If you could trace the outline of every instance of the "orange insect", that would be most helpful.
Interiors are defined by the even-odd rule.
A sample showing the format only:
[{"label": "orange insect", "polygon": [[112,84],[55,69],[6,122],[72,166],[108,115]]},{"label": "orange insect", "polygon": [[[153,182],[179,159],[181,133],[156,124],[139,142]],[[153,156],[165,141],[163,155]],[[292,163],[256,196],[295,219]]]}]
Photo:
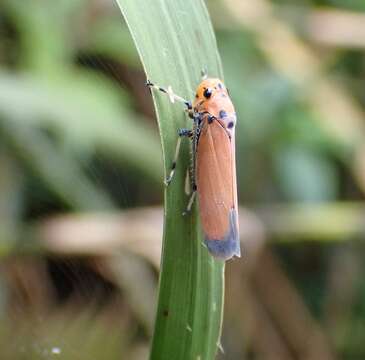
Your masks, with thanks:
[{"label": "orange insect", "polygon": [[193,129],[179,129],[179,136],[174,159],[169,176],[165,181],[166,185],[170,183],[174,175],[177,160],[179,153],[182,137],[189,137],[192,141],[192,152],[193,156],[191,170],[191,176],[192,188],[190,198],[185,213],[190,211],[197,192],[199,202],[201,221],[205,239],[205,243],[210,253],[218,259],[227,260],[235,256],[240,257],[240,248],[238,224],[238,214],[235,157],[235,134],[236,114],[226,87],[221,80],[204,76],[202,81],[198,86],[193,104],[172,92],[171,86],[166,89],[147,81],[146,85],[166,93],[172,102],[179,101],[184,103],[193,122]]}]

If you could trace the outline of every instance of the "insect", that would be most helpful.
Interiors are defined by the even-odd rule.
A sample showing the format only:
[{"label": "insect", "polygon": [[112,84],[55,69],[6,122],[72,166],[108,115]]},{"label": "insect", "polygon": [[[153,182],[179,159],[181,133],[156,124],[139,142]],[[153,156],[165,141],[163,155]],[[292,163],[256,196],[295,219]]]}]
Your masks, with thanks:
[{"label": "insect", "polygon": [[239,238],[235,154],[235,136],[236,114],[227,89],[221,80],[216,78],[209,78],[205,75],[197,88],[193,103],[175,94],[170,87],[164,88],[147,81],[146,86],[158,90],[168,95],[172,104],[176,101],[181,102],[185,105],[189,116],[193,121],[193,129],[179,129],[177,143],[174,158],[169,176],[164,180],[167,187],[172,180],[174,175],[182,138],[190,137],[192,145],[192,162],[190,171],[191,183],[191,192],[185,214],[191,210],[196,194],[198,198],[202,228],[204,233],[204,241],[209,251],[215,258],[227,260],[235,256],[240,257],[240,245]]}]

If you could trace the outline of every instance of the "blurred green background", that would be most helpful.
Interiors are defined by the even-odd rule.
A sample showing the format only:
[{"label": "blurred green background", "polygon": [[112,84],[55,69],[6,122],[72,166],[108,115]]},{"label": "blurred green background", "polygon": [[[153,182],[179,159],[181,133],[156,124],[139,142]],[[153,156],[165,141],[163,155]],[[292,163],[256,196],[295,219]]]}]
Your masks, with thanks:
[{"label": "blurred green background", "polygon": [[[144,86],[145,78],[132,40],[115,3],[110,0],[27,0],[1,0],[0,9],[0,359],[147,359],[154,319],[162,232],[162,158],[158,132],[150,95]],[[220,359],[365,359],[365,223],[365,55],[365,2],[361,0],[279,0],[273,1],[207,0],[207,4],[213,21],[228,86],[238,114],[237,139],[237,164],[244,259],[228,262],[225,316]]]}]

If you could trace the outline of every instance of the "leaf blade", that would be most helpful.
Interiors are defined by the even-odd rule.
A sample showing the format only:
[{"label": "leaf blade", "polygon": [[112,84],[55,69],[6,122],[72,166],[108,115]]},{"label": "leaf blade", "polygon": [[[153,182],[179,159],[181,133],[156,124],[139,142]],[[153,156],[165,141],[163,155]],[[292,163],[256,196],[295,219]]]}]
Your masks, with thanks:
[{"label": "leaf blade", "polygon": [[[194,207],[191,216],[185,217],[181,215],[187,200],[184,194],[184,185],[185,171],[189,164],[188,144],[184,142],[173,182],[165,192],[165,219],[162,267],[160,279],[159,302],[150,359],[214,359],[219,339],[222,316],[224,284],[223,280],[224,264],[212,258],[203,246],[196,207]],[[117,0],[131,32],[147,75],[152,81],[164,86],[171,86],[176,93],[188,99],[193,97],[195,88],[200,81],[200,71],[205,68],[210,76],[223,77],[214,35],[207,11],[203,2],[194,0],[178,0],[173,2],[164,0]],[[186,127],[186,117],[179,104],[170,104],[168,98],[158,93],[153,94],[163,149],[165,176],[171,165],[179,127]]]}]

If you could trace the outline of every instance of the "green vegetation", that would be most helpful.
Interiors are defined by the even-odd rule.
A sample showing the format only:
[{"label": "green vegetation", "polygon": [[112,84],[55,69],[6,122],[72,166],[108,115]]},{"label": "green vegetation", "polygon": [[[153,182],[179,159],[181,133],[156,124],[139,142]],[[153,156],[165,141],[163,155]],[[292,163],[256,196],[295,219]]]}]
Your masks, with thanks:
[{"label": "green vegetation", "polygon": [[[214,359],[219,341],[222,314],[224,281],[223,276],[224,266],[223,262],[214,260],[202,245],[202,240],[196,208],[189,216],[183,217],[182,213],[186,207],[188,199],[184,191],[185,175],[189,165],[189,151],[187,147],[180,157],[173,182],[165,191],[165,208],[163,253],[160,278],[159,302],[151,353],[151,359]],[[176,93],[185,98],[190,99],[195,87],[199,83],[202,69],[206,69],[211,76],[222,77],[222,72],[214,35],[206,9],[202,1],[190,0],[168,1],[118,0],[119,4],[133,37],[141,58],[147,77],[155,83],[172,87]],[[178,128],[186,127],[187,116],[182,110],[181,104],[172,105],[166,95],[154,94],[156,111],[158,116],[165,166],[165,177],[170,169],[176,145]]]},{"label": "green vegetation", "polygon": [[[298,358],[358,360],[365,357],[364,257],[365,131],[364,2],[360,0],[262,0],[258,1],[220,0],[202,1],[123,0],[115,1],[93,0],[4,0],[0,2],[0,317],[0,359],[147,359],[213,359],[220,341],[225,353],[218,351],[217,358],[236,359],[266,359],[275,353],[280,360]],[[167,190],[163,186],[163,178],[172,161],[178,127],[190,126],[182,107],[156,92],[151,95],[144,85],[146,77],[191,99],[204,67],[210,75],[223,76],[238,113],[237,140],[237,163],[243,260],[227,262],[223,331],[220,337],[223,277],[223,265],[214,261],[201,245],[196,206],[190,218],[180,216],[187,200],[183,190],[185,171],[189,161],[189,143],[184,141],[175,180]],[[161,273],[159,268],[162,237],[164,242]],[[160,273],[160,292],[157,298]]]}]

